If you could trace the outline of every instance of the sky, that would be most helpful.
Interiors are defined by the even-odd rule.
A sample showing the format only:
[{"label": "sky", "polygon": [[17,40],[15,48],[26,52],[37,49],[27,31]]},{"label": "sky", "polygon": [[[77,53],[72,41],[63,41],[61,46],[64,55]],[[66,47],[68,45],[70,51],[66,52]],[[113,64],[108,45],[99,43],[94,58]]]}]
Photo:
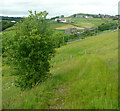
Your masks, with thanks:
[{"label": "sky", "polygon": [[0,16],[7,16],[20,17],[27,16],[29,15],[28,10],[31,10],[39,12],[46,10],[49,14],[48,13],[48,18],[49,18],[62,15],[67,16],[69,16],[73,14],[80,13],[98,14],[104,14],[117,15],[118,13],[118,4],[119,0],[1,0],[0,3]]}]

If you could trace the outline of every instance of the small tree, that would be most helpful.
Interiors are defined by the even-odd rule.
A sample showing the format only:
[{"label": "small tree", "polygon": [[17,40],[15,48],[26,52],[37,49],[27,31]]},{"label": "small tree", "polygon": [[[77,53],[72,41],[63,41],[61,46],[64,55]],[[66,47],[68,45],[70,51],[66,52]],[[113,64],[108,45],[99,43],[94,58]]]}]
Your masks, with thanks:
[{"label": "small tree", "polygon": [[34,15],[31,10],[30,12],[29,10],[30,14],[28,17],[26,17],[24,21],[16,24],[16,33],[14,37],[13,43],[9,46],[9,56],[11,61],[16,68],[18,72],[17,74],[18,78],[16,81],[17,84],[15,84],[23,89],[27,88],[31,88],[37,84],[43,81],[50,75],[49,70],[50,66],[49,62],[54,55],[55,50],[53,49],[55,48],[53,42],[52,43],[52,38],[53,32],[49,27],[48,21],[46,19],[47,14],[49,14],[46,11],[38,13],[35,11]]},{"label": "small tree", "polygon": [[57,20],[57,23],[60,23],[60,20]]}]

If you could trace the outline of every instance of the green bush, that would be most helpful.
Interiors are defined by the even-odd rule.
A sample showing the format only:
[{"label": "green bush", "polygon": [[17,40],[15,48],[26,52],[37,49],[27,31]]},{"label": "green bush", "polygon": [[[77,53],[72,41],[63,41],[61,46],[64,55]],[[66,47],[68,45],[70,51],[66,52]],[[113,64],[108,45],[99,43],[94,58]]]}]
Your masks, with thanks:
[{"label": "green bush", "polygon": [[[6,54],[9,53],[9,49],[12,44],[13,44],[15,32],[16,31],[12,30],[10,31],[2,32],[2,57],[6,57],[7,55]],[[8,53],[6,53],[6,52],[7,52]]]},{"label": "green bush", "polygon": [[17,74],[18,78],[16,81],[16,86],[20,87],[23,89],[27,88],[31,88],[39,83],[43,81],[50,75],[49,70],[50,66],[49,62],[54,55],[55,51],[54,48],[55,48],[52,37],[53,33],[53,32],[49,27],[48,21],[46,19],[47,14],[49,14],[46,11],[38,13],[36,13],[36,10],[34,15],[31,10],[30,12],[29,10],[30,14],[28,17],[26,17],[24,21],[16,24],[16,30],[14,38],[10,44],[7,51],[6,52],[8,57],[11,62],[17,70]]},{"label": "green bush", "polygon": [[117,24],[115,23],[108,23],[106,24],[104,23],[100,25],[99,24],[98,29],[99,31],[103,31],[107,30],[116,29],[117,28]]}]

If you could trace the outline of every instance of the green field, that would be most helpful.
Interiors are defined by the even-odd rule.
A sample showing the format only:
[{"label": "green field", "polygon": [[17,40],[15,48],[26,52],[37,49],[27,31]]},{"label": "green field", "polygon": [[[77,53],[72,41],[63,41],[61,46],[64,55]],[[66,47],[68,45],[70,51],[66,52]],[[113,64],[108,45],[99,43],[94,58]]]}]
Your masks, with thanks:
[{"label": "green field", "polygon": [[115,22],[117,22],[112,20],[113,19],[108,19],[94,18],[73,18],[74,23],[90,23],[95,25],[96,26],[103,24],[102,23]]},{"label": "green field", "polygon": [[[51,64],[53,66],[51,69],[52,76],[46,81],[32,89],[21,92],[20,89],[15,87],[14,84],[14,80],[16,77],[11,76],[12,72],[14,71],[12,67],[13,66],[8,66],[7,64],[3,65],[3,91],[3,109],[49,109],[47,108],[54,109],[117,109],[118,107],[118,33],[117,31],[115,32],[110,32],[94,37],[84,39],[80,41],[76,42],[63,46],[60,48],[56,49],[56,54],[54,58],[52,59]],[[5,60],[5,58],[3,58],[3,63]]]},{"label": "green field", "polygon": [[110,18],[103,18],[105,19],[97,18],[72,18],[73,23],[52,23],[50,24],[53,29],[56,29],[60,31],[63,30],[64,31],[69,28],[77,28],[79,31],[81,29],[92,28],[96,27],[102,24],[103,23],[116,23],[119,21],[114,21]]},{"label": "green field", "polygon": [[51,24],[50,24],[53,29],[56,29],[54,28],[65,26],[69,24],[61,23],[53,23]]}]

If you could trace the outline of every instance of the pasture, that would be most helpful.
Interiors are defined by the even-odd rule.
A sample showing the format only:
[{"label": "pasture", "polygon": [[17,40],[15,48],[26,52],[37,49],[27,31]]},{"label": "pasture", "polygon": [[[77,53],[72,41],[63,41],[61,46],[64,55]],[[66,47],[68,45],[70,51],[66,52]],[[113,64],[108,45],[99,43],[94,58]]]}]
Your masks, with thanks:
[{"label": "pasture", "polygon": [[[3,78],[2,82],[3,86],[2,90],[3,92],[3,109],[59,109],[118,109],[118,31],[115,32],[110,32],[94,37],[87,38],[80,41],[69,44],[56,49],[56,53],[55,57],[51,60],[51,66],[50,72],[51,70],[52,76],[48,80],[30,90],[26,90],[22,92],[20,89],[14,86],[14,81],[18,77],[10,75],[16,70],[13,67],[3,63],[2,74]],[[12,30],[8,32],[6,32],[10,38],[10,35],[14,33]],[[7,61],[3,57],[3,62]]]},{"label": "pasture", "polygon": [[49,24],[52,26],[50,27],[59,31],[63,30],[64,31],[69,28],[77,28],[78,30],[82,30],[88,28],[92,28],[97,27],[103,23],[117,23],[117,21],[114,21],[110,18],[103,18],[105,19],[99,18],[72,18],[72,21],[74,22],[70,23],[53,23]]}]

